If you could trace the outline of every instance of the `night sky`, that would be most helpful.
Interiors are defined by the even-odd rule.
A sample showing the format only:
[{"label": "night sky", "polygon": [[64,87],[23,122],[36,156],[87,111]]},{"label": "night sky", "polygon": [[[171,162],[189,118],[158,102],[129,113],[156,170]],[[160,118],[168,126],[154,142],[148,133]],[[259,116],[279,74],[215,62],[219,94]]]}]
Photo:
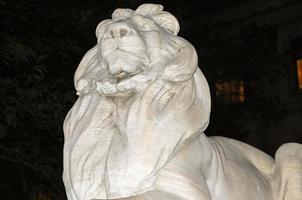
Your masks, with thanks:
[{"label": "night sky", "polygon": [[[142,3],[151,1],[135,1],[127,0],[112,1],[90,0],[46,0],[42,1],[26,0],[0,0],[0,71],[0,103],[1,107],[0,122],[0,199],[15,200],[61,200],[66,199],[61,177],[62,171],[63,132],[62,127],[64,118],[76,99],[73,83],[73,74],[83,55],[96,44],[95,29],[99,22],[110,17],[115,8],[129,8],[134,9]],[[273,1],[241,0],[202,0],[198,1],[178,0],[176,1],[152,1],[154,3],[160,3],[179,20],[181,29],[179,34],[194,45],[199,57],[199,66],[204,73],[209,83],[212,95],[212,111],[210,125],[206,132],[207,136],[218,135],[233,138],[255,146],[273,156],[277,148],[282,144],[288,142],[302,142],[302,90],[298,88],[299,79],[296,62],[302,57],[302,16],[300,12],[302,5],[297,1],[277,0]]]}]

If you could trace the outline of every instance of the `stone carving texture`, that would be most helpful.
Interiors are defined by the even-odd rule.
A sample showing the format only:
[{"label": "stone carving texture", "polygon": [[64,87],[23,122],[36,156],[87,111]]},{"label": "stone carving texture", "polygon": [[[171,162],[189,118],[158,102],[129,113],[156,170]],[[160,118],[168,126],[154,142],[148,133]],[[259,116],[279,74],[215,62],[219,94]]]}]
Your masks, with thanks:
[{"label": "stone carving texture", "polygon": [[209,123],[210,107],[210,95],[207,82],[197,65],[198,59],[194,47],[186,40],[178,36],[179,26],[177,19],[160,5],[152,4],[143,4],[134,11],[129,9],[116,9],[112,15],[112,19],[102,21],[96,28],[97,44],[83,58],[75,72],[74,81],[78,99],[66,117],[64,124],[65,143],[64,148],[64,167],[63,178],[67,195],[69,200],[123,199],[136,200],[140,199],[191,200],[297,200],[302,198],[302,148],[300,144],[287,144],[281,147],[276,154],[276,160],[248,145],[230,139],[219,137],[208,138],[203,133]]}]

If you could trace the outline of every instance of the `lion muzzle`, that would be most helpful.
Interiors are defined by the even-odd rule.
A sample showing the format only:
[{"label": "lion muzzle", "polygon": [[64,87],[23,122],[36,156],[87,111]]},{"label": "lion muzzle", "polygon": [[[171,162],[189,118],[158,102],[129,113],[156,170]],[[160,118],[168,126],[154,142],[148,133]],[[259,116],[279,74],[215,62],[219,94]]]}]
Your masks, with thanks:
[{"label": "lion muzzle", "polygon": [[142,71],[149,63],[149,59],[147,53],[145,42],[134,26],[126,21],[119,21],[111,24],[107,29],[104,37],[100,44],[100,48],[102,56],[105,60],[106,68],[110,73],[118,78],[125,78],[132,75],[136,74]]}]

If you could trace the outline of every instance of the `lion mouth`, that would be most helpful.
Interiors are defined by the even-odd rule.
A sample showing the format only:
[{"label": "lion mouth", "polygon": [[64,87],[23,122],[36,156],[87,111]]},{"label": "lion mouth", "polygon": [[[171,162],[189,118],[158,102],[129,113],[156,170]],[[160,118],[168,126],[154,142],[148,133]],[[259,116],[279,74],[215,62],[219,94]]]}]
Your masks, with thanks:
[{"label": "lion mouth", "polygon": [[149,64],[149,59],[146,53],[142,51],[138,52],[127,51],[123,49],[117,48],[117,49],[113,51],[104,58],[106,62],[107,66],[106,69],[113,75],[117,78],[120,79],[127,77],[132,76],[139,73],[145,69]]}]

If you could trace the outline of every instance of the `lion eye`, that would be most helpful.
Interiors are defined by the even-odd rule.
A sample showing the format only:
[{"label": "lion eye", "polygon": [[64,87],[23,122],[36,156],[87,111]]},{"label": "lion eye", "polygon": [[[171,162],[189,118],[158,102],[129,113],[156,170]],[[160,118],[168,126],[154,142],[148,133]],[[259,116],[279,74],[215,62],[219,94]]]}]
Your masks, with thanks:
[{"label": "lion eye", "polygon": [[141,28],[142,31],[149,31],[154,29],[154,26],[153,25],[149,23],[146,23],[142,25]]}]

